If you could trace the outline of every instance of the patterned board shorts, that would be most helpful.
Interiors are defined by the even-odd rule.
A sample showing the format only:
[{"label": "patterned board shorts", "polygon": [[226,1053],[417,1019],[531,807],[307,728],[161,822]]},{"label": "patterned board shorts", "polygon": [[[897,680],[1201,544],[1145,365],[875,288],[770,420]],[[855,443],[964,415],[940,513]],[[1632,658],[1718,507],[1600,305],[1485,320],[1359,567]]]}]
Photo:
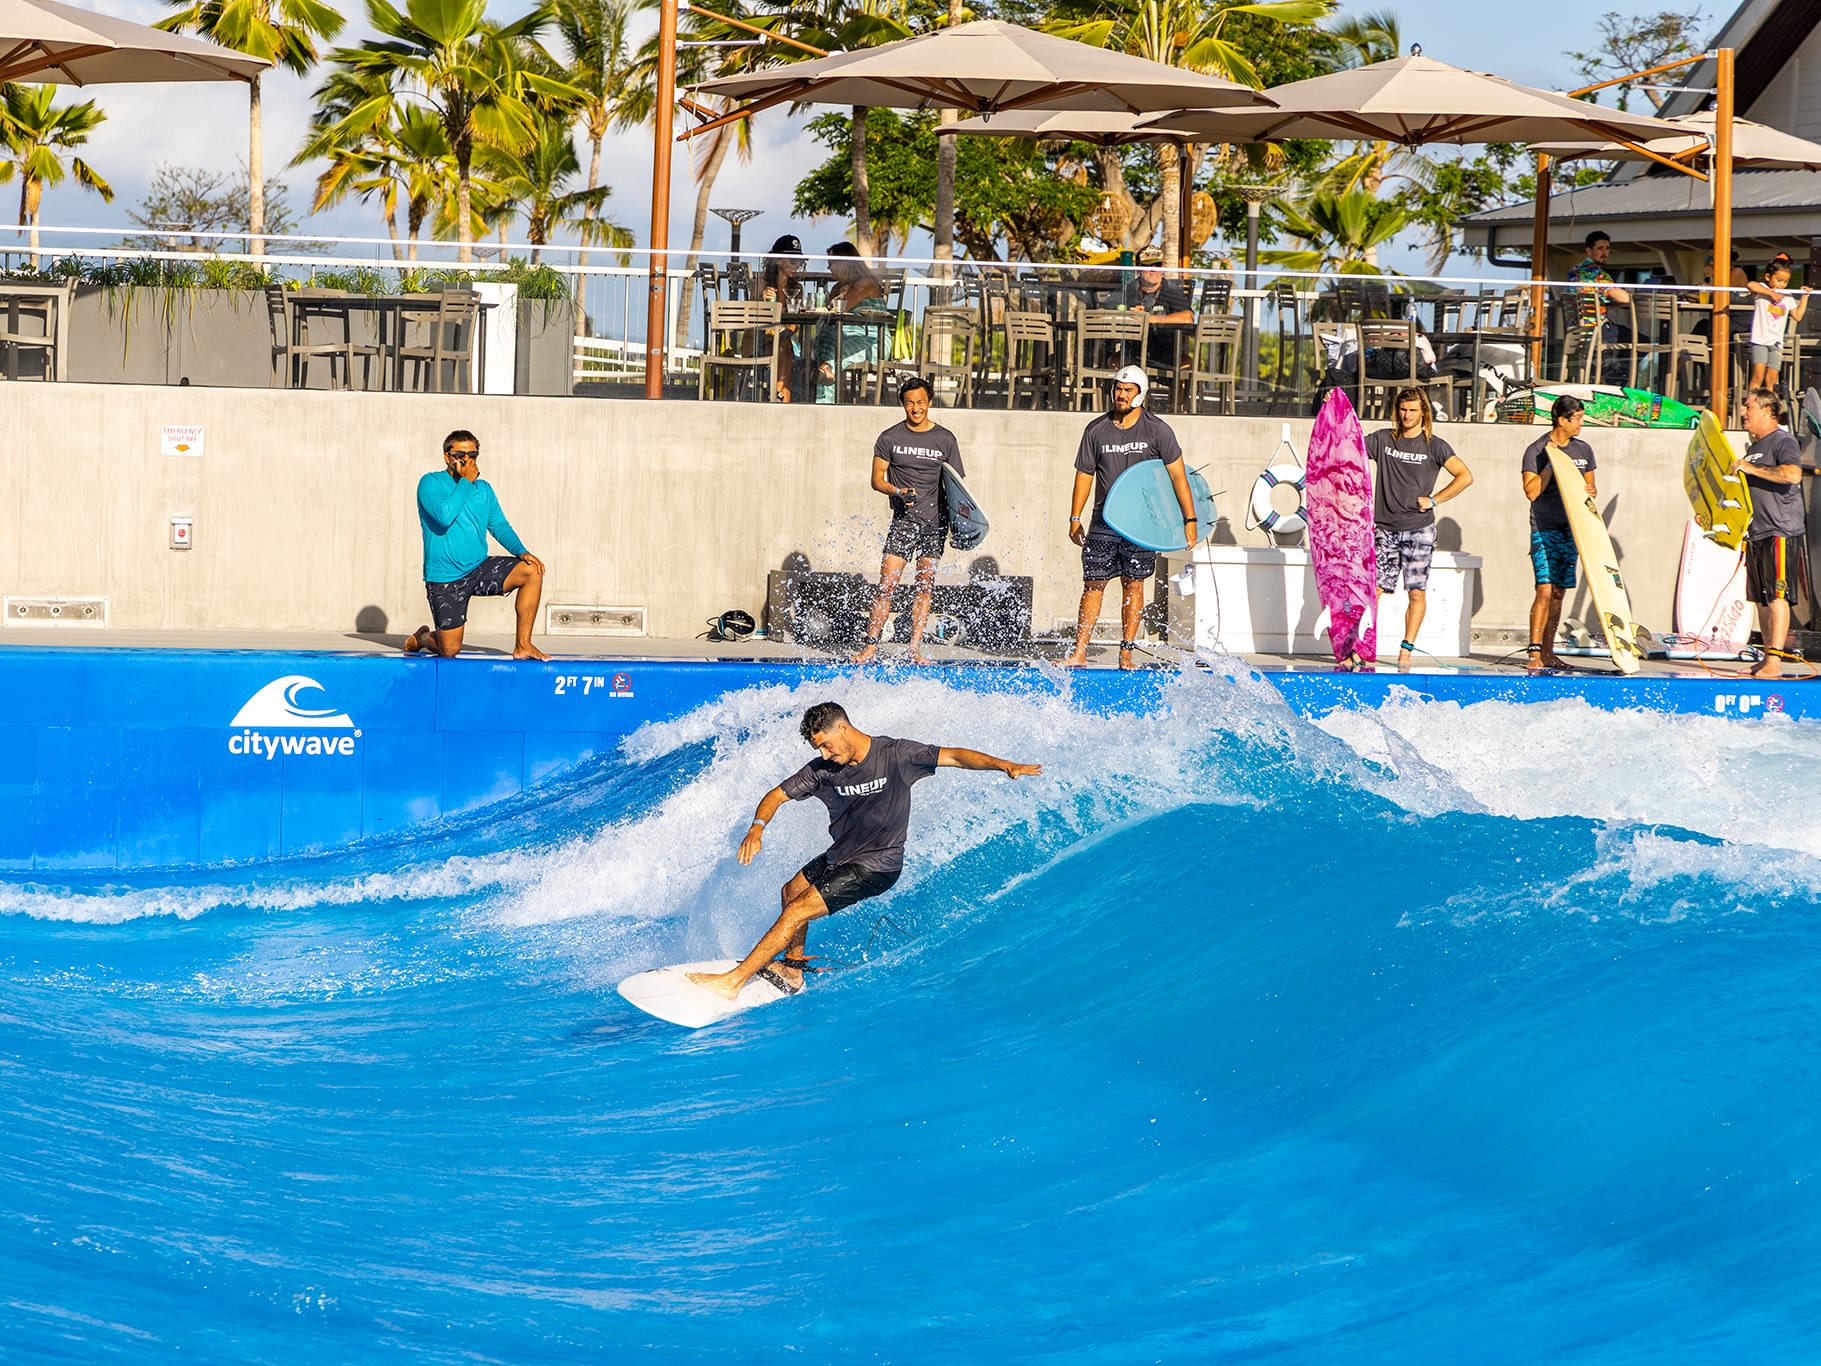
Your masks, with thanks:
[{"label": "patterned board shorts", "polygon": [[1576,588],[1578,555],[1572,535],[1568,530],[1533,530],[1531,534],[1531,554],[1535,583],[1540,586],[1546,584],[1565,590]]},{"label": "patterned board shorts", "polygon": [[465,627],[469,600],[475,596],[502,596],[505,591],[504,582],[520,561],[515,556],[494,556],[486,559],[478,566],[460,579],[442,583],[425,581],[425,589],[435,628],[440,631]]},{"label": "patterned board shorts", "polygon": [[1432,523],[1428,526],[1398,531],[1375,527],[1374,536],[1376,549],[1378,586],[1381,593],[1389,594],[1397,590],[1401,573],[1403,586],[1410,592],[1426,591],[1437,535],[1437,527]]},{"label": "patterned board shorts", "polygon": [[1156,553],[1133,544],[1109,530],[1096,529],[1088,534],[1082,546],[1083,580],[1087,583],[1102,583],[1116,577],[1126,580],[1148,579],[1155,573]]},{"label": "patterned board shorts", "polygon": [[928,522],[906,515],[899,515],[892,520],[885,540],[884,553],[908,562],[924,559],[940,559],[947,547],[947,526],[941,523]]},{"label": "patterned board shorts", "polygon": [[1794,603],[1798,596],[1798,587],[1807,579],[1806,546],[1803,538],[1773,536],[1746,542],[1746,600],[1759,605],[1766,605],[1780,599]]}]

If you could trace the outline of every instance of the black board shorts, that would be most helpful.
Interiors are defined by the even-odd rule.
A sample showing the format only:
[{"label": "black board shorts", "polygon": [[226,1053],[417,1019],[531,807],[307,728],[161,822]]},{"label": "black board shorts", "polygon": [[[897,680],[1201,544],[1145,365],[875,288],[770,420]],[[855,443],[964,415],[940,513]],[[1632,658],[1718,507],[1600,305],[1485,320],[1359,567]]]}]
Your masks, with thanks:
[{"label": "black board shorts", "polygon": [[439,631],[465,627],[469,600],[475,596],[502,596],[505,580],[520,561],[516,556],[495,556],[488,558],[460,579],[442,583],[425,581],[425,590],[435,629]]},{"label": "black board shorts", "polygon": [[899,880],[902,870],[880,871],[852,863],[831,865],[825,853],[813,859],[801,869],[801,874],[817,891],[831,914],[886,892]]},{"label": "black board shorts", "polygon": [[892,520],[885,540],[884,553],[908,562],[925,559],[940,559],[945,551],[948,532],[946,524],[930,522],[908,515],[898,515]]}]

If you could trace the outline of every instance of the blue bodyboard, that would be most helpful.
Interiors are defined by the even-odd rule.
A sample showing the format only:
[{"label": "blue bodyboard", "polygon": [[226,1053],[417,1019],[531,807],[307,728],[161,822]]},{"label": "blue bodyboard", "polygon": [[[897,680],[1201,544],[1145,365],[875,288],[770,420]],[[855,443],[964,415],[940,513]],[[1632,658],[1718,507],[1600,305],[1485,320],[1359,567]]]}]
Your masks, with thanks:
[{"label": "blue bodyboard", "polygon": [[966,551],[977,547],[984,539],[989,529],[989,521],[967,490],[960,477],[947,462],[942,462],[942,492],[951,545],[957,550]]},{"label": "blue bodyboard", "polygon": [[[1185,528],[1177,496],[1164,461],[1148,458],[1131,467],[1115,481],[1106,499],[1101,515],[1108,526],[1131,543],[1152,551],[1179,551],[1187,548]],[[1205,539],[1213,531],[1216,513],[1210,486],[1197,470],[1189,470],[1186,475],[1196,510],[1199,534]]]}]

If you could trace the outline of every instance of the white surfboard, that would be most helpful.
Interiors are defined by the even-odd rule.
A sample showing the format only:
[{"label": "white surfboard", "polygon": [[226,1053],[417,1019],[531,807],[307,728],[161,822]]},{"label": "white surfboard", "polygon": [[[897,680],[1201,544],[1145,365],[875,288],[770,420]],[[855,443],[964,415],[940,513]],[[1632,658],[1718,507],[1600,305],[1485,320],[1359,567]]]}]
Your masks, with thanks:
[{"label": "white surfboard", "polygon": [[1675,598],[1675,621],[1677,634],[1695,638],[1705,653],[1735,655],[1746,646],[1752,627],[1752,611],[1745,597],[1744,550],[1722,548],[1693,518],[1686,524]]},{"label": "white surfboard", "polygon": [[635,974],[620,982],[616,990],[632,1005],[661,1020],[687,1028],[700,1028],[752,1008],[785,999],[790,995],[756,975],[745,984],[736,998],[728,999],[689,980],[687,973],[721,973],[735,967],[738,960],[726,959],[671,965]]}]

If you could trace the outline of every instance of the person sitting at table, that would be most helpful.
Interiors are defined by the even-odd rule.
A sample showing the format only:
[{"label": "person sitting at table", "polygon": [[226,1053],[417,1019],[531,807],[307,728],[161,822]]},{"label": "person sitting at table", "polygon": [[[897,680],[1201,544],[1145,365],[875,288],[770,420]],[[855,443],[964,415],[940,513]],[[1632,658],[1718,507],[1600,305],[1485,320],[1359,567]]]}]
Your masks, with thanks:
[{"label": "person sitting at table", "polygon": [[[877,363],[880,358],[880,325],[868,322],[836,321],[819,329],[816,341],[817,382],[815,402],[834,403],[838,371],[863,363]],[[886,313],[885,286],[861,257],[854,244],[842,241],[827,248],[830,271],[837,282],[829,300],[834,313]]]},{"label": "person sitting at table", "polygon": [[1631,302],[1631,293],[1617,284],[1608,269],[1612,240],[1609,234],[1596,229],[1586,235],[1584,259],[1568,272],[1566,279],[1588,287],[1579,292],[1576,325],[1591,335],[1597,333],[1602,337],[1605,348],[1601,374],[1594,377],[1595,381],[1609,385],[1624,383],[1630,373],[1625,351],[1632,341],[1630,329],[1607,315],[1607,304],[1626,306]]},{"label": "person sitting at table", "polygon": [[1192,324],[1195,320],[1187,293],[1178,283],[1165,279],[1160,253],[1151,249],[1140,256],[1138,270],[1128,278],[1125,296],[1125,307],[1150,314],[1153,324]]},{"label": "person sitting at table", "polygon": [[[793,234],[783,234],[776,239],[767,254],[754,298],[763,302],[779,302],[786,313],[802,306],[802,284],[798,277],[805,264],[800,238]],[[776,398],[787,404],[792,400],[792,381],[798,357],[794,324],[786,324],[777,332],[775,344],[769,337],[761,342],[761,348],[777,347],[779,355]]]}]

